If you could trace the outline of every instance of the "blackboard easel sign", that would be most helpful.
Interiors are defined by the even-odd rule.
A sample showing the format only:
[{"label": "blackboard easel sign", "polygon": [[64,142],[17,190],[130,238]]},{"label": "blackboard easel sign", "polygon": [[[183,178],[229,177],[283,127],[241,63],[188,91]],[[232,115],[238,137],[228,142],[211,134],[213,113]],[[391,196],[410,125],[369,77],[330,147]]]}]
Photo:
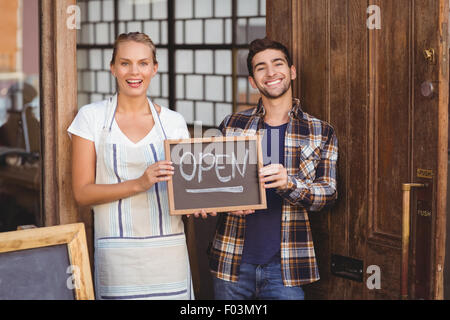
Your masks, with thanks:
[{"label": "blackboard easel sign", "polygon": [[167,182],[170,214],[177,215],[190,214],[204,209],[208,212],[226,212],[238,210],[259,209],[266,209],[266,193],[263,185],[259,180],[259,169],[263,166],[261,143],[259,135],[254,136],[216,137],[173,140],[165,140],[165,148],[166,160],[172,161],[175,171],[172,179]]},{"label": "blackboard easel sign", "polygon": [[0,300],[89,300],[94,299],[94,294],[84,226],[83,223],[70,224],[0,233]]}]

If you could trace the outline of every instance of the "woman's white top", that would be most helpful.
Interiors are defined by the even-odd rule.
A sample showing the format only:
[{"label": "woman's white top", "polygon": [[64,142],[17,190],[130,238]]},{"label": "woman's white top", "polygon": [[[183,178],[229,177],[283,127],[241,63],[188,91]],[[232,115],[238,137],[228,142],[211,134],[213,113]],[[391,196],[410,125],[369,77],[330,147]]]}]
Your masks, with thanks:
[{"label": "woman's white top", "polygon": [[[166,181],[155,184],[147,191],[108,203],[94,206],[95,264],[95,290],[97,299],[193,299],[191,275],[183,223],[180,216],[170,216],[169,211]],[[148,134],[136,143],[132,142],[120,129],[115,120],[115,114],[117,107],[117,95],[107,100],[83,106],[70,126],[68,132],[94,142],[96,153],[96,184],[114,184],[133,179],[139,178],[150,165],[165,158],[164,149],[164,139],[173,139],[190,138],[186,123],[180,114],[163,107],[159,115],[150,99],[149,104],[155,124]]]}]

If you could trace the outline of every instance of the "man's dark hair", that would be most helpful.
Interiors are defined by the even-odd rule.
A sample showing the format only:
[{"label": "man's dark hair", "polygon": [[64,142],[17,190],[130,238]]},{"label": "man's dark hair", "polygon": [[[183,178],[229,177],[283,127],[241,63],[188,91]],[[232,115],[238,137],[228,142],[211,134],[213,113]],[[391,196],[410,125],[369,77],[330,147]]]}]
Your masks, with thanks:
[{"label": "man's dark hair", "polygon": [[253,69],[252,61],[254,56],[258,53],[265,50],[270,49],[274,49],[283,52],[287,61],[289,67],[293,66],[292,65],[292,61],[288,49],[282,44],[276,41],[267,38],[257,39],[253,40],[250,44],[249,52],[247,58],[247,65],[249,74],[252,78],[254,76]]}]

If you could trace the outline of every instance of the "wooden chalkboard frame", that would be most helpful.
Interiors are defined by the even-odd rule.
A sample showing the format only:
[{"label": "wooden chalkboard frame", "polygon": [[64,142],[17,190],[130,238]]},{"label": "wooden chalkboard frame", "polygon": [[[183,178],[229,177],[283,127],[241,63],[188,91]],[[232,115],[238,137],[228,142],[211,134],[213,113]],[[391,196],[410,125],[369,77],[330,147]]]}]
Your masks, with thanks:
[{"label": "wooden chalkboard frame", "polygon": [[47,227],[30,229],[0,233],[0,253],[3,253],[50,246],[66,244],[68,248],[68,254],[71,265],[78,267],[79,273],[79,281],[74,289],[76,300],[95,300],[89,258],[86,240],[85,228],[83,223],[70,224]]},{"label": "wooden chalkboard frame", "polygon": [[[266,193],[263,184],[259,180],[258,185],[259,193],[261,201],[258,203],[250,205],[213,207],[209,207],[188,209],[175,209],[173,181],[169,180],[167,183],[167,190],[168,194],[170,215],[182,215],[194,213],[204,209],[208,212],[227,212],[241,210],[255,209],[255,210],[267,208],[266,199]],[[256,141],[257,153],[258,170],[263,167],[263,158],[261,144],[261,139],[259,135],[252,136],[239,136],[217,137],[196,138],[184,139],[169,139],[164,141],[164,145],[166,160],[171,161],[170,146],[174,144],[183,143],[193,143],[191,144],[202,143],[227,142],[250,141]]]}]

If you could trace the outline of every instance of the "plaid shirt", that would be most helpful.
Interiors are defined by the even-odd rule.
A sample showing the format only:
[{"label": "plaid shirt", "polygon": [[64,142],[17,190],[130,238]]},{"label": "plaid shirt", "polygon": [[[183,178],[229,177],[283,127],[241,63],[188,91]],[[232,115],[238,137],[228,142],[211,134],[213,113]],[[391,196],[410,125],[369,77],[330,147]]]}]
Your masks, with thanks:
[{"label": "plaid shirt", "polygon": [[[337,139],[333,128],[325,122],[315,118],[301,110],[299,100],[293,98],[293,106],[289,114],[290,119],[285,136],[285,161],[284,165],[287,170],[288,178],[287,190],[276,190],[283,199],[281,229],[281,261],[283,282],[285,286],[295,286],[304,285],[319,280],[319,275],[307,211],[318,211],[332,204],[337,197],[336,178],[336,164],[338,156]],[[234,282],[238,281],[239,267],[244,245],[245,223],[245,217],[226,214],[219,214],[216,231],[208,250],[211,272],[217,277],[221,279]],[[263,134],[263,119],[265,112],[261,98],[257,107],[227,116],[222,123],[219,128],[225,136],[253,135],[257,133]]]}]

